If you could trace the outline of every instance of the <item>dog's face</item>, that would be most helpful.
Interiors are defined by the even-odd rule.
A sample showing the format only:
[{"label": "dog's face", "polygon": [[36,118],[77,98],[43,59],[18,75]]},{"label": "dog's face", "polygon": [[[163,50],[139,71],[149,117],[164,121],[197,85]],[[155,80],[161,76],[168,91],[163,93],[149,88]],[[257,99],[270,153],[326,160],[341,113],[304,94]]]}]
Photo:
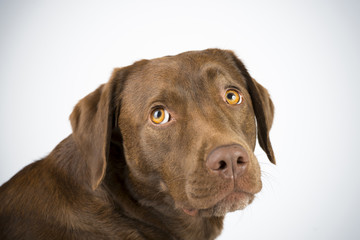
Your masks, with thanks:
[{"label": "dog's face", "polygon": [[172,57],[166,57],[145,62],[129,75],[123,90],[118,123],[123,139],[125,157],[134,187],[138,187],[141,195],[146,199],[149,194],[145,188],[154,193],[169,194],[168,202],[190,215],[212,216],[210,215],[223,216],[227,212],[245,208],[253,199],[255,194],[261,190],[260,168],[257,160],[253,153],[256,142],[256,127],[253,106],[245,77],[223,56],[215,56],[210,53],[191,52]]},{"label": "dog's face", "polygon": [[273,106],[266,89],[251,78],[241,61],[232,52],[213,49],[203,51],[183,53],[179,55],[135,63],[131,66],[115,70],[111,80],[83,99],[75,108],[71,116],[74,137],[87,162],[90,186],[94,189],[98,187],[105,175],[113,129],[121,133],[122,154],[128,170],[127,182],[133,195],[143,204],[167,210],[170,205],[177,211],[194,216],[224,216],[227,212],[245,208],[254,199],[254,195],[261,190],[261,178],[259,164],[253,152],[256,144],[256,136],[271,162],[275,161],[269,137],[269,132],[273,118]]}]

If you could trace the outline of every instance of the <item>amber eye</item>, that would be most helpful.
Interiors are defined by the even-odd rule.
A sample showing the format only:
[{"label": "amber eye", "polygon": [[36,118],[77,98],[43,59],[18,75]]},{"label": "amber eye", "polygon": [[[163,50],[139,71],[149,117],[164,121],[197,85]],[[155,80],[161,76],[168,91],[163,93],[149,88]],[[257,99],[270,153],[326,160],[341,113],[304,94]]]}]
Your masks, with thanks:
[{"label": "amber eye", "polygon": [[159,108],[154,109],[151,113],[150,117],[151,121],[155,124],[163,124],[168,122],[170,118],[168,111],[161,107],[157,107]]},{"label": "amber eye", "polygon": [[230,89],[226,91],[225,95],[225,99],[227,103],[231,105],[240,104],[242,101],[242,96],[238,91],[233,89]]}]

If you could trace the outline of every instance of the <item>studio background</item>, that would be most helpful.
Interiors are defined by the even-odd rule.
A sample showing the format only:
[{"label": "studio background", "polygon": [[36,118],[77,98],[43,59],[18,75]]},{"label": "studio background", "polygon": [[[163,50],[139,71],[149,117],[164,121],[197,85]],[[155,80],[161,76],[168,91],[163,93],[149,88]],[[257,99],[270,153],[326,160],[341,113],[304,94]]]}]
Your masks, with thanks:
[{"label": "studio background", "polygon": [[266,155],[260,148],[255,149],[263,172],[263,190],[247,209],[227,215],[223,233],[218,239],[279,239],[283,240],[312,239],[360,239],[360,173],[359,145],[360,127],[360,82],[360,1],[232,1],[228,0],[216,1],[138,1],[39,1],[0,0],[0,185],[26,165],[45,156],[63,139],[72,132],[68,118],[75,104],[83,97],[108,80],[113,68],[129,65],[138,60],[177,54],[189,50],[199,50],[216,47],[233,50],[244,62],[252,76],[269,90],[276,108],[274,124],[270,134],[278,165],[274,166],[267,160]]}]

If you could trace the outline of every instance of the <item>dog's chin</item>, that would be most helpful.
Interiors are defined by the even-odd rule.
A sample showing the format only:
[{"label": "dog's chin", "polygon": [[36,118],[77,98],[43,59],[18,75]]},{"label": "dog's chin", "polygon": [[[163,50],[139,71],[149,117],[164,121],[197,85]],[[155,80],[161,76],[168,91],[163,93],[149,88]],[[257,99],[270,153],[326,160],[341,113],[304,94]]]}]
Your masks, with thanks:
[{"label": "dog's chin", "polygon": [[185,213],[192,216],[207,217],[211,217],[216,216],[218,217],[225,216],[226,213],[244,209],[245,208],[250,204],[251,204],[254,199],[255,195],[243,192],[233,192],[218,202],[213,206],[205,209],[183,209]]},{"label": "dog's chin", "polygon": [[220,216],[225,216],[226,213],[231,212],[238,210],[242,210],[246,208],[253,201],[254,197],[254,195],[242,192],[235,192],[230,194],[223,199],[217,203],[212,207],[207,209],[203,209],[199,210],[199,216],[203,217]]}]

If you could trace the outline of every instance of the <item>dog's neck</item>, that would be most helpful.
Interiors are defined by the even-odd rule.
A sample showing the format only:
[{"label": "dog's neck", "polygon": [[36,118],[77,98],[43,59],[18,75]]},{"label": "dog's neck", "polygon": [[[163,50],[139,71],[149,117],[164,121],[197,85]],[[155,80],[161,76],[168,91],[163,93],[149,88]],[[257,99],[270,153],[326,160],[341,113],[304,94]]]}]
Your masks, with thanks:
[{"label": "dog's neck", "polygon": [[[220,234],[223,223],[223,217],[211,217],[207,218],[198,216],[190,216],[186,214],[180,209],[175,208],[170,196],[165,193],[160,193],[154,190],[152,194],[148,194],[154,186],[146,186],[145,184],[136,182],[128,171],[126,164],[122,164],[117,161],[115,166],[108,169],[118,169],[115,171],[107,172],[103,186],[111,193],[111,197],[116,205],[123,210],[128,217],[149,226],[155,227],[168,239],[214,239]],[[146,192],[146,194],[141,194],[141,192]]]}]

